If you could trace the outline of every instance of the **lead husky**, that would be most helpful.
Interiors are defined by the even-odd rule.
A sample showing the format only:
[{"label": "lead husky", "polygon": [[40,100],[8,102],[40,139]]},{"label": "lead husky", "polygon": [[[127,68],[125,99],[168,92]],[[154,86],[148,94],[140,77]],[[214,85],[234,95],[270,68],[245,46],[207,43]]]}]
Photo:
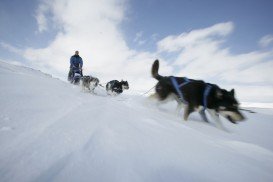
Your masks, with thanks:
[{"label": "lead husky", "polygon": [[235,92],[233,88],[230,92],[221,88],[214,84],[206,83],[204,81],[200,80],[187,79],[186,77],[162,76],[158,74],[159,66],[159,61],[157,60],[153,63],[151,72],[153,77],[158,80],[155,89],[155,96],[158,100],[163,101],[170,97],[169,96],[173,95],[175,100],[180,104],[182,104],[185,106],[184,113],[184,120],[187,120],[190,114],[195,110],[199,111],[201,116],[204,121],[209,122],[205,114],[205,110],[208,110],[211,115],[218,122],[218,126],[222,127],[221,120],[220,122],[219,114],[226,118],[231,122],[235,124],[237,121],[241,121],[245,119],[243,115],[239,111],[238,103],[235,97]]}]

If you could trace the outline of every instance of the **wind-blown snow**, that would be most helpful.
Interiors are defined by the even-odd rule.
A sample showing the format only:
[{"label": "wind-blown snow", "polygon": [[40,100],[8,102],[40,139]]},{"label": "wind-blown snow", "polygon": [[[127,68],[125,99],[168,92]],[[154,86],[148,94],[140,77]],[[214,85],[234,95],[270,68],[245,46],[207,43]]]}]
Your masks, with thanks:
[{"label": "wind-blown snow", "polygon": [[209,124],[204,123],[197,114],[191,115],[188,122],[182,121],[182,117],[175,114],[175,104],[170,103],[159,107],[144,96],[123,94],[116,97],[110,97],[106,95],[104,90],[100,88],[95,89],[96,95],[81,92],[80,87],[74,86],[32,69],[7,64],[0,61],[0,182],[11,181],[17,182],[30,181],[93,181],[102,182],[106,181],[117,182],[150,182],[213,181],[273,181],[273,145],[272,138],[273,118],[272,109],[254,109],[257,114],[244,113],[249,120],[234,125],[222,118],[227,131],[220,130],[215,127],[213,122]]}]

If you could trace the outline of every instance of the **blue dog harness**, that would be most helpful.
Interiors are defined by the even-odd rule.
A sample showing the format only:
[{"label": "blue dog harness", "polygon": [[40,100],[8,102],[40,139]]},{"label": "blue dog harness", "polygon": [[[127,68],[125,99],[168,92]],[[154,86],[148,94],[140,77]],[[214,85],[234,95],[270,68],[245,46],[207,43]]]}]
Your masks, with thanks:
[{"label": "blue dog harness", "polygon": [[[180,89],[181,88],[187,84],[191,82],[188,78],[184,77],[185,82],[184,82],[179,85],[178,84],[175,78],[174,77],[170,77],[171,81],[179,96],[179,98],[183,103],[188,104],[188,102],[184,99],[183,94]],[[203,94],[203,102],[204,106],[203,111],[207,108],[207,98],[212,88],[213,87],[209,84],[206,84],[206,86],[205,90]]]},{"label": "blue dog harness", "polygon": [[186,81],[181,84],[179,86],[175,78],[173,77],[171,77],[172,84],[173,84],[179,96],[179,99],[184,103],[188,104],[186,100],[184,99],[183,94],[180,89],[182,87],[191,82],[190,81],[188,78],[185,77],[184,80]]},{"label": "blue dog harness", "polygon": [[203,110],[207,109],[207,98],[212,88],[212,86],[208,84],[206,84],[206,86],[203,96],[203,102],[204,106]]}]

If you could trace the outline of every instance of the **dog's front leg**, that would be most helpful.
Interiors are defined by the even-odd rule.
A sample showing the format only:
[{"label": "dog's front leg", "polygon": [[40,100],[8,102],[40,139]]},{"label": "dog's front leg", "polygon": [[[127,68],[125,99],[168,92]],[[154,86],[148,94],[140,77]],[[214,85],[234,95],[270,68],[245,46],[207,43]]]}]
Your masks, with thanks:
[{"label": "dog's front leg", "polygon": [[177,103],[176,110],[176,114],[179,116],[181,110],[184,106],[183,102],[181,102],[181,100],[177,97],[175,97],[175,99]]},{"label": "dog's front leg", "polygon": [[191,106],[187,104],[186,106],[185,104],[184,113],[184,120],[187,121],[190,114],[191,113],[194,111],[192,106]]},{"label": "dog's front leg", "polygon": [[184,106],[183,103],[180,102],[180,104],[178,101],[176,109],[176,114],[179,115],[180,113],[180,112]]},{"label": "dog's front leg", "polygon": [[82,82],[82,92],[86,91],[85,90],[85,88]]},{"label": "dog's front leg", "polygon": [[212,109],[208,109],[208,111],[212,117],[216,122],[217,129],[218,128],[224,130],[226,130],[221,121],[219,115],[216,111]]},{"label": "dog's front leg", "polygon": [[209,121],[208,120],[204,109],[203,109],[199,111],[199,115],[200,114],[202,119],[206,122],[209,123]]}]

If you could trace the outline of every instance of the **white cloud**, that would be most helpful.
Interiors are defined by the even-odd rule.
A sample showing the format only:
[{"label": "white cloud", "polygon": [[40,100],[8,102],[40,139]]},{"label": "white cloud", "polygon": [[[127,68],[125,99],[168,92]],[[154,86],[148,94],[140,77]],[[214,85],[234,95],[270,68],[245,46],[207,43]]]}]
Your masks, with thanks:
[{"label": "white cloud", "polygon": [[[158,57],[160,60],[160,73],[163,75],[175,75],[201,79],[218,84],[224,88],[231,88],[235,87],[240,97],[246,99],[243,101],[250,101],[265,98],[257,94],[265,92],[266,97],[273,103],[273,92],[272,87],[264,87],[265,84],[273,85],[273,78],[271,74],[273,51],[264,52],[260,51],[255,51],[242,54],[232,54],[227,47],[223,44],[234,29],[234,24],[231,22],[220,23],[206,28],[185,32],[179,35],[170,35],[157,42],[158,51],[152,52],[139,52],[128,47],[122,34],[120,29],[120,25],[126,17],[126,0],[84,0],[80,1],[74,0],[43,0],[37,11],[37,15],[46,19],[38,21],[39,31],[50,31],[50,27],[58,27],[58,32],[55,38],[48,46],[39,49],[30,47],[22,50],[1,42],[1,46],[11,51],[22,55],[28,60],[33,67],[66,79],[69,66],[69,59],[75,50],[79,50],[84,62],[84,74],[90,74],[98,77],[103,83],[112,79],[124,79],[128,80],[132,90],[148,90],[155,84],[155,80],[151,78],[150,71],[152,62]],[[177,55],[171,64],[160,57],[169,52],[174,53]],[[140,41],[144,32],[139,32],[136,36],[135,41]],[[247,88],[255,89],[247,92]]]},{"label": "white cloud", "polygon": [[136,42],[138,42],[141,38],[143,35],[143,31],[139,31],[141,32],[137,32],[135,37],[133,41]]},{"label": "white cloud", "polygon": [[211,27],[206,28],[204,29],[194,30],[188,33],[183,33],[177,36],[169,36],[158,42],[158,50],[162,52],[163,51],[171,52],[176,51],[178,51],[189,46],[200,45],[198,44],[203,43],[207,41],[218,39],[225,36],[229,34],[233,31],[234,26],[232,22],[226,22],[228,23],[223,23],[217,24]]},{"label": "white cloud", "polygon": [[262,47],[266,47],[272,43],[273,41],[273,35],[266,35],[262,37],[259,41],[259,45]]},{"label": "white cloud", "polygon": [[20,54],[24,53],[23,52],[22,50],[13,46],[9,44],[4,42],[0,42],[0,46],[5,49],[13,53]]},{"label": "white cloud", "polygon": [[[151,64],[156,56],[154,53],[144,52],[138,52],[129,48],[126,43],[124,38],[120,30],[120,25],[124,19],[127,0],[81,0],[80,2],[76,0],[42,0],[38,8],[36,17],[38,25],[39,32],[50,31],[50,27],[57,27],[58,31],[53,41],[47,46],[39,49],[31,47],[26,48],[20,52],[30,63],[33,67],[62,78],[65,80],[69,67],[69,58],[73,55],[75,50],[79,50],[84,62],[84,74],[90,74],[98,77],[104,82],[113,79],[124,79],[140,84],[133,84],[131,88],[145,89],[151,87],[155,81],[151,78],[150,71]],[[137,41],[141,44],[141,40]]]},{"label": "white cloud", "polygon": [[49,10],[50,6],[48,3],[44,2],[45,3],[41,3],[36,11],[36,15],[35,16],[38,26],[38,32],[42,33],[43,32],[47,30],[48,30],[48,21],[46,17],[46,14],[49,12],[50,8]]},{"label": "white cloud", "polygon": [[143,31],[139,31],[141,32],[137,32],[135,37],[133,41],[134,42],[138,44],[138,45],[142,45],[146,43],[146,42],[147,41],[142,39],[143,35]]},{"label": "white cloud", "polygon": [[[231,88],[236,84],[239,96],[245,99],[260,101],[257,99],[266,98],[265,100],[273,101],[273,88],[269,86],[265,87],[265,85],[273,85],[272,69],[273,67],[273,50],[269,51],[256,51],[239,54],[232,54],[227,47],[226,49],[223,44],[234,28],[233,22],[215,24],[214,26],[203,29],[196,30],[176,36],[169,36],[158,42],[158,49],[161,53],[168,52],[176,52],[177,56],[174,61],[173,65],[178,71],[177,75],[190,77],[197,79],[202,79],[208,82],[216,83],[223,87]],[[256,90],[247,91],[250,87]],[[258,94],[265,93],[262,95]]]}]

